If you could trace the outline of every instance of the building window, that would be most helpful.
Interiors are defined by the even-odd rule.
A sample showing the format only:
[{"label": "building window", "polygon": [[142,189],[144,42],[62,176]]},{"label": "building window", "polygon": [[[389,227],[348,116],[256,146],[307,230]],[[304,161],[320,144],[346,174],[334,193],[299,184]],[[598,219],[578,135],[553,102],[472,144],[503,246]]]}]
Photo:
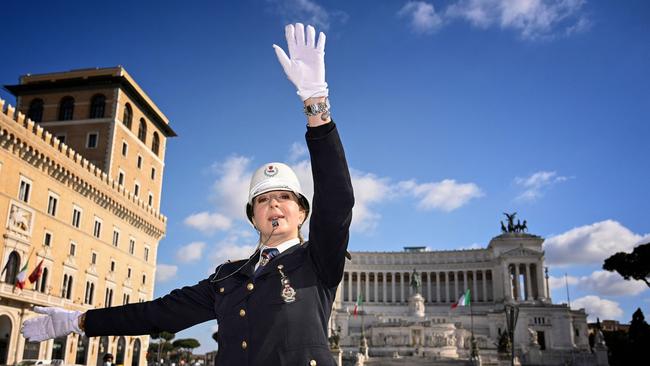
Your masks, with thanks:
[{"label": "building window", "polygon": [[132,120],[133,114],[131,106],[129,103],[126,103],[124,110],[123,119],[123,124],[130,130],[132,126]]},{"label": "building window", "polygon": [[93,234],[96,238],[100,238],[101,232],[101,227],[102,223],[101,219],[95,217]]},{"label": "building window", "polygon": [[141,169],[142,165],[142,160],[143,160],[141,155],[138,155],[137,158],[137,168],[140,169]]},{"label": "building window", "polygon": [[47,283],[49,272],[48,268],[43,268],[42,276],[38,279],[37,284],[37,290],[43,293],[47,293],[48,292]]},{"label": "building window", "polygon": [[68,120],[72,120],[74,113],[74,102],[75,104],[74,98],[70,96],[65,96],[67,97],[62,98],[60,102],[59,109],[59,120],[63,121]]},{"label": "building window", "polygon": [[91,102],[90,116],[89,116],[91,119],[96,118],[103,118],[104,116],[106,98],[103,94],[99,94],[92,97]]},{"label": "building window", "polygon": [[64,274],[62,290],[62,295],[60,296],[69,300],[73,297],[72,296],[73,276],[65,274]]},{"label": "building window", "polygon": [[130,238],[129,243],[129,253],[133,255],[135,250],[135,240],[136,239]]},{"label": "building window", "polygon": [[127,142],[123,141],[122,146],[122,150],[121,152],[124,157],[126,157],[128,153],[128,146]]},{"label": "building window", "polygon": [[4,282],[11,284],[16,284],[16,277],[19,272],[20,260],[20,256],[15,250],[10,253],[6,266],[5,264],[6,272]]},{"label": "building window", "polygon": [[97,148],[98,140],[98,133],[96,132],[95,132],[88,133],[86,147],[92,149],[93,149]]},{"label": "building window", "polygon": [[43,244],[45,246],[51,247],[52,239],[52,233],[45,231],[44,235],[44,239]]},{"label": "building window", "polygon": [[75,256],[76,252],[76,243],[74,242],[70,242],[69,255],[71,256]]},{"label": "building window", "polygon": [[114,260],[111,260],[110,267],[110,271],[113,272],[115,271],[115,268],[116,264]]},{"label": "building window", "polygon": [[146,247],[144,249],[144,259],[147,263],[148,262],[149,256],[149,249],[150,248]]},{"label": "building window", "polygon": [[105,302],[104,302],[107,308],[108,307],[112,306],[113,290],[113,289],[106,288],[105,298]]},{"label": "building window", "polygon": [[18,199],[24,202],[29,203],[29,201],[31,190],[31,181],[30,181],[23,177],[21,177],[20,180]]},{"label": "building window", "polygon": [[159,150],[160,140],[159,136],[157,132],[155,132],[153,133],[152,146],[152,152],[157,155],[159,155]]},{"label": "building window", "polygon": [[93,252],[92,252],[91,257],[91,263],[92,265],[96,265],[97,259],[97,253]]},{"label": "building window", "polygon": [[124,185],[125,175],[125,174],[121,169],[118,174],[118,184],[120,185]]},{"label": "building window", "polygon": [[92,305],[94,294],[94,283],[87,281],[86,283],[84,301],[85,304]]},{"label": "building window", "polygon": [[151,179],[154,180],[155,178],[156,173],[156,169],[153,167],[152,166],[151,173]]},{"label": "building window", "polygon": [[120,232],[116,229],[114,229],[113,234],[112,242],[113,246],[118,247],[119,245],[119,240]]},{"label": "building window", "polygon": [[80,226],[80,223],[82,211],[79,207],[75,206],[73,206],[72,221],[72,225],[77,228],[81,227]]},{"label": "building window", "polygon": [[136,182],[134,185],[134,196],[137,197],[139,196],[140,189],[140,185]]},{"label": "building window", "polygon": [[58,203],[58,197],[52,193],[50,193],[48,198],[48,202],[47,213],[52,216],[56,216],[57,207]]},{"label": "building window", "polygon": [[148,204],[149,206],[153,206],[153,195],[150,191],[148,197]]},{"label": "building window", "polygon": [[146,274],[143,274],[142,277],[142,285],[145,285],[146,283]]},{"label": "building window", "polygon": [[34,99],[30,103],[27,115],[28,118],[35,122],[42,122],[43,112],[44,103],[42,99],[38,98]]},{"label": "building window", "polygon": [[123,297],[123,305],[124,305],[128,304],[130,299],[130,295],[126,294],[124,294]]},{"label": "building window", "polygon": [[130,280],[131,276],[131,272],[132,272],[131,268],[128,268],[127,271],[127,278],[129,278]]},{"label": "building window", "polygon": [[142,141],[142,142],[146,144],[147,127],[146,124],[145,120],[141,118],[140,121],[138,132],[138,139]]}]

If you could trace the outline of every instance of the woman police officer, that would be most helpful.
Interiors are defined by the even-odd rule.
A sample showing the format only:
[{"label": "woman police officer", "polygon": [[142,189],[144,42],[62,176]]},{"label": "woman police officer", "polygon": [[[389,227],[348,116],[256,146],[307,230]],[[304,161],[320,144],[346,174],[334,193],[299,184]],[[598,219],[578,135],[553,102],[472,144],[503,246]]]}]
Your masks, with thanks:
[{"label": "woman police officer", "polygon": [[327,325],[338,284],[342,278],[354,199],[349,172],[337,129],[329,114],[328,94],[324,64],[325,35],[321,32],[316,43],[315,28],[298,23],[285,28],[289,56],[278,45],[273,45],[279,61],[288,77],[296,86],[308,120],[306,139],[311,158],[314,192],[311,214],[309,242],[303,242],[299,229],[311,211],[309,202],[303,193],[296,175],[288,166],[278,163],[265,164],[253,174],[246,210],[248,218],[261,235],[258,249],[249,259],[221,264],[213,275],[193,286],[183,287],[155,300],[115,307],[89,310],[84,313],[54,308],[35,307],[33,311],[45,315],[25,320],[22,334],[32,342],[64,336],[72,332],[91,336],[114,335],[143,335],[162,331],[175,332],[215,318],[219,323],[217,365],[335,365],[327,343]]}]

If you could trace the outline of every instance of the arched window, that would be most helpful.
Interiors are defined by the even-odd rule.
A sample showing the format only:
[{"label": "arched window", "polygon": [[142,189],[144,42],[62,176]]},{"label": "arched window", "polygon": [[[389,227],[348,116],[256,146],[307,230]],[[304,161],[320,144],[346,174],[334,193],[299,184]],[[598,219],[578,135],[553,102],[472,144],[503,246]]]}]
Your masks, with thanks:
[{"label": "arched window", "polygon": [[89,341],[88,337],[84,336],[79,336],[79,340],[77,344],[77,350],[75,359],[75,363],[79,365],[85,365],[87,361]]},{"label": "arched window", "polygon": [[14,250],[9,256],[6,266],[7,269],[5,277],[5,282],[11,284],[15,284],[17,275],[19,270],[20,260],[19,254]]},{"label": "arched window", "polygon": [[138,139],[140,139],[143,143],[147,144],[146,143],[147,128],[145,120],[141,118],[140,121],[138,132]]},{"label": "arched window", "polygon": [[121,336],[120,336],[117,343],[117,350],[115,360],[115,364],[118,365],[123,365],[124,363],[125,354],[126,342],[125,337]]},{"label": "arched window", "polygon": [[141,344],[140,339],[136,338],[133,344],[133,354],[132,359],[131,366],[139,366]]},{"label": "arched window", "polygon": [[106,100],[105,96],[101,94],[97,94],[91,99],[91,103],[90,114],[89,118],[93,119],[94,118],[102,118],[104,117],[105,105]]},{"label": "arched window", "polygon": [[123,124],[130,130],[132,126],[132,123],[133,113],[131,105],[127,102],[124,109],[123,120]]},{"label": "arched window", "polygon": [[160,141],[159,134],[156,132],[153,133],[152,146],[152,150],[154,154],[158,155],[159,153],[159,149]]},{"label": "arched window", "polygon": [[42,122],[43,112],[44,103],[42,99],[38,98],[36,98],[30,102],[29,109],[27,115],[28,118],[35,122]]},{"label": "arched window", "polygon": [[47,281],[49,272],[48,268],[44,268],[43,271],[42,275],[40,279],[40,292],[45,293],[47,292]]},{"label": "arched window", "polygon": [[75,104],[74,98],[70,96],[65,96],[67,97],[62,98],[60,103],[59,110],[59,120],[71,120],[73,119],[74,111],[74,102]]}]

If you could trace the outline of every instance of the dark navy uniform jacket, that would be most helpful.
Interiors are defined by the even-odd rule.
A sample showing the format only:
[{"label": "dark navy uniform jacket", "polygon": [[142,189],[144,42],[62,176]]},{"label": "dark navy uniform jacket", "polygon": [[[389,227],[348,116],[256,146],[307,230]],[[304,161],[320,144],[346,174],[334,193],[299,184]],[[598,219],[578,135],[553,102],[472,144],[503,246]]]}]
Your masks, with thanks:
[{"label": "dark navy uniform jacket", "polygon": [[[87,336],[114,335],[139,335],[166,331],[174,333],[199,323],[216,318],[219,324],[217,365],[291,365],[334,365],[327,338],[327,326],[337,287],[342,278],[354,200],[350,177],[343,149],[335,124],[331,123],[308,129],[306,137],[311,159],[314,184],[314,193],[308,242],[290,248],[277,256],[254,278],[253,273],[257,255],[236,274],[223,280],[218,280],[241,267],[246,261],[229,262],[220,266],[218,278],[211,277],[191,287],[184,287],[152,301],[102,309],[89,310],[86,315],[85,330]],[[281,294],[282,288],[279,265],[295,291],[295,301],[287,303]]]}]

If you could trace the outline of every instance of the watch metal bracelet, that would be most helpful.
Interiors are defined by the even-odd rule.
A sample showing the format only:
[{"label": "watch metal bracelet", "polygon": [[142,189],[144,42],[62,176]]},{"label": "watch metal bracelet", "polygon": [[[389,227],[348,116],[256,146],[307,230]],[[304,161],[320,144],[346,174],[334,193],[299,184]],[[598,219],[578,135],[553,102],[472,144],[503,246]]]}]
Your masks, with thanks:
[{"label": "watch metal bracelet", "polygon": [[321,102],[313,104],[308,105],[304,107],[304,113],[308,116],[316,116],[324,112],[329,112],[329,105],[326,100],[325,102]]}]

